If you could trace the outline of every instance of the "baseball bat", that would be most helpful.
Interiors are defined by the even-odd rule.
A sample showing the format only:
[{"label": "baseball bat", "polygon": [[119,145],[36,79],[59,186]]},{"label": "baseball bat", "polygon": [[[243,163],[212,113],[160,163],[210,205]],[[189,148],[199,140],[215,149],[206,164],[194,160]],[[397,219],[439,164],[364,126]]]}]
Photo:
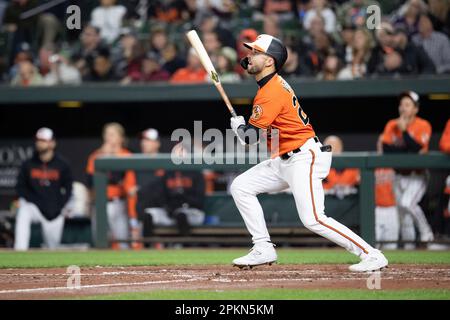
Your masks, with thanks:
[{"label": "baseball bat", "polygon": [[199,57],[200,60],[203,66],[209,75],[215,86],[219,92],[227,107],[229,111],[233,117],[238,117],[221,83],[218,75],[204,46],[195,30],[192,30],[188,32],[187,31],[186,35],[193,48],[194,48]]}]

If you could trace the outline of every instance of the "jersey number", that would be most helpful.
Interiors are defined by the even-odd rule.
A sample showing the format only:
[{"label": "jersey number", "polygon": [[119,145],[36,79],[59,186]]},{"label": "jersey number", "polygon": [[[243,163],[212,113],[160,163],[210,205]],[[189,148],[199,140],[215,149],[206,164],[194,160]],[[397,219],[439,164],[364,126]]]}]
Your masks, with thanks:
[{"label": "jersey number", "polygon": [[296,96],[294,94],[292,101],[294,108],[296,108],[298,104],[298,113],[299,117],[305,126],[307,126],[309,123],[309,118],[304,112],[298,103],[298,100]]}]

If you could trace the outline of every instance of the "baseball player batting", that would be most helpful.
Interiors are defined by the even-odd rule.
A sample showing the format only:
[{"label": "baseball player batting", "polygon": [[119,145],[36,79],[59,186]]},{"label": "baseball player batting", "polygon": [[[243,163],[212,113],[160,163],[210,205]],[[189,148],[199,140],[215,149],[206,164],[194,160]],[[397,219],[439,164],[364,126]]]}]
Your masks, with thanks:
[{"label": "baseball player batting", "polygon": [[243,43],[250,51],[241,62],[242,67],[255,77],[259,87],[254,101],[252,114],[247,125],[242,116],[231,117],[231,127],[242,143],[252,144],[256,142],[248,138],[247,131],[261,129],[270,131],[276,129],[279,133],[279,151],[269,159],[260,163],[240,175],[233,181],[230,190],[235,202],[252,237],[253,247],[247,255],[233,260],[233,264],[241,268],[274,263],[277,259],[277,254],[267,229],[262,208],[257,198],[257,194],[279,192],[289,187],[292,191],[300,218],[305,227],[343,247],[360,258],[361,262],[349,267],[351,271],[362,272],[379,270],[387,266],[389,262],[380,251],[372,247],[347,227],[324,214],[324,193],[321,181],[328,175],[332,159],[331,147],[322,145],[316,135],[309,119],[302,109],[294,92],[287,82],[277,74],[287,60],[287,50],[280,40],[267,34],[262,34],[252,43]]}]

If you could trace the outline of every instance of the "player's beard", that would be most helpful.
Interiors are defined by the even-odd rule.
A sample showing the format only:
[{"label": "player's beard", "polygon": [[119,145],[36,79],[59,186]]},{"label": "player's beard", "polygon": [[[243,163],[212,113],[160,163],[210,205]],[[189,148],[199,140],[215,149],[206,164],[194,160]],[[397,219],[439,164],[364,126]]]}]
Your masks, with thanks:
[{"label": "player's beard", "polygon": [[261,72],[262,70],[262,68],[261,68],[256,65],[249,65],[247,69],[248,74],[253,75],[255,75]]}]

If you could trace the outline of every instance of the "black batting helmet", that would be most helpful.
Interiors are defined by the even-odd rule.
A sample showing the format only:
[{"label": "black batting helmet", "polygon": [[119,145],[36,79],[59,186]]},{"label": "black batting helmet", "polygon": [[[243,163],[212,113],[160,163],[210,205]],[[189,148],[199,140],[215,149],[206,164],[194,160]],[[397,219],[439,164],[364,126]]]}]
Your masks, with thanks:
[{"label": "black batting helmet", "polygon": [[279,71],[283,66],[287,59],[288,54],[286,48],[281,41],[277,38],[267,34],[260,34],[254,42],[250,43],[244,43],[244,46],[250,49],[254,49],[258,51],[262,52],[272,57],[275,61],[276,71]]}]

